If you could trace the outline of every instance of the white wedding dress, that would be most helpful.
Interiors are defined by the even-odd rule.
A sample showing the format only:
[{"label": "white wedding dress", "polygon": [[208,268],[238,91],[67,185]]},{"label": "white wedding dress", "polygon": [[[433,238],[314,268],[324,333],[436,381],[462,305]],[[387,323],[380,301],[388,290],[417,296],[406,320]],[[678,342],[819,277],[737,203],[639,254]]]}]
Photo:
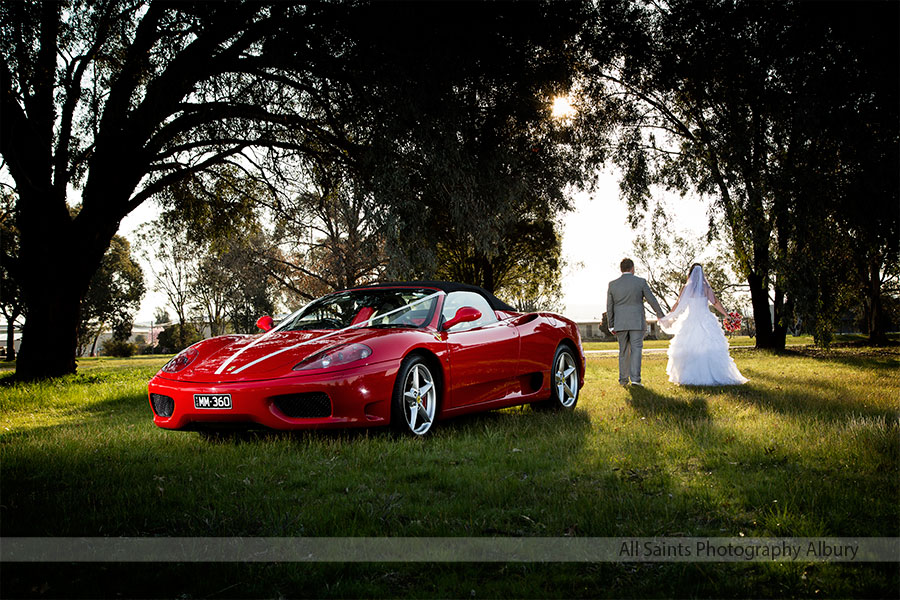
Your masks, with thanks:
[{"label": "white wedding dress", "polygon": [[672,383],[683,385],[713,386],[720,385],[739,385],[749,381],[740,372],[729,354],[729,345],[719,321],[709,310],[709,303],[716,304],[716,299],[699,266],[695,266],[682,292],[675,309],[659,321],[664,331],[674,335],[668,349],[668,364],[666,370]]}]

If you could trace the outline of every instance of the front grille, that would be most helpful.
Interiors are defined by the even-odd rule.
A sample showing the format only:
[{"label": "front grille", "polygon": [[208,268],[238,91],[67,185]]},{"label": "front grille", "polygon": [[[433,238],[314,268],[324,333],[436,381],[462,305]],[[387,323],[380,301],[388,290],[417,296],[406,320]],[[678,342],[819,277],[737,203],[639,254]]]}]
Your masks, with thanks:
[{"label": "front grille", "polygon": [[171,417],[174,411],[174,399],[168,396],[152,393],[151,392],[150,397],[153,409],[156,414],[161,417]]},{"label": "front grille", "polygon": [[331,416],[332,412],[331,401],[327,394],[320,392],[284,395],[272,398],[275,405],[285,416],[292,418],[321,418]]}]

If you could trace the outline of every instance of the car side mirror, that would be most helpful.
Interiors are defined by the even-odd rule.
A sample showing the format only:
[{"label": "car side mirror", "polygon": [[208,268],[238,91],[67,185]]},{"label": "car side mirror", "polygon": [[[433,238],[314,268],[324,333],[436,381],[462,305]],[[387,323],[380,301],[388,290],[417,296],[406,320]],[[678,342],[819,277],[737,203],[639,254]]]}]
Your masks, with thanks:
[{"label": "car side mirror", "polygon": [[270,331],[274,326],[274,319],[270,316],[266,315],[259,318],[256,323],[256,326],[266,332]]},{"label": "car side mirror", "polygon": [[460,323],[477,321],[482,317],[482,313],[478,310],[472,307],[461,307],[456,313],[454,317],[443,324],[442,330],[445,331]]}]

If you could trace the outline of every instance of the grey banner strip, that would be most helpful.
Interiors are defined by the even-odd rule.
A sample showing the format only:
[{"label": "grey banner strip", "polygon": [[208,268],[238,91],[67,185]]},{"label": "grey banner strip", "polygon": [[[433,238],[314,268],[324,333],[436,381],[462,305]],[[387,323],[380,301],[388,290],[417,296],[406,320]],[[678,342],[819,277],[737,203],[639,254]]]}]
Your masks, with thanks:
[{"label": "grey banner strip", "polygon": [[900,562],[900,538],[736,538],[716,537],[646,538],[600,538],[416,537],[341,538],[311,537],[298,538],[220,537],[195,538],[183,537],[2,537],[0,541],[0,561],[7,562],[789,562]]}]

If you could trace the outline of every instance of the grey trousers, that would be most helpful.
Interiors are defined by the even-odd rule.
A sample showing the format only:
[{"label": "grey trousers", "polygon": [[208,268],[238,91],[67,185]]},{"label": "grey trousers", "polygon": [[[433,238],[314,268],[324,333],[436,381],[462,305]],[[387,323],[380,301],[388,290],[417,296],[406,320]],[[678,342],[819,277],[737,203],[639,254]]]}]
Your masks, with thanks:
[{"label": "grey trousers", "polygon": [[644,330],[623,330],[616,333],[619,345],[619,383],[624,384],[629,382],[641,383],[641,365],[643,344]]}]

